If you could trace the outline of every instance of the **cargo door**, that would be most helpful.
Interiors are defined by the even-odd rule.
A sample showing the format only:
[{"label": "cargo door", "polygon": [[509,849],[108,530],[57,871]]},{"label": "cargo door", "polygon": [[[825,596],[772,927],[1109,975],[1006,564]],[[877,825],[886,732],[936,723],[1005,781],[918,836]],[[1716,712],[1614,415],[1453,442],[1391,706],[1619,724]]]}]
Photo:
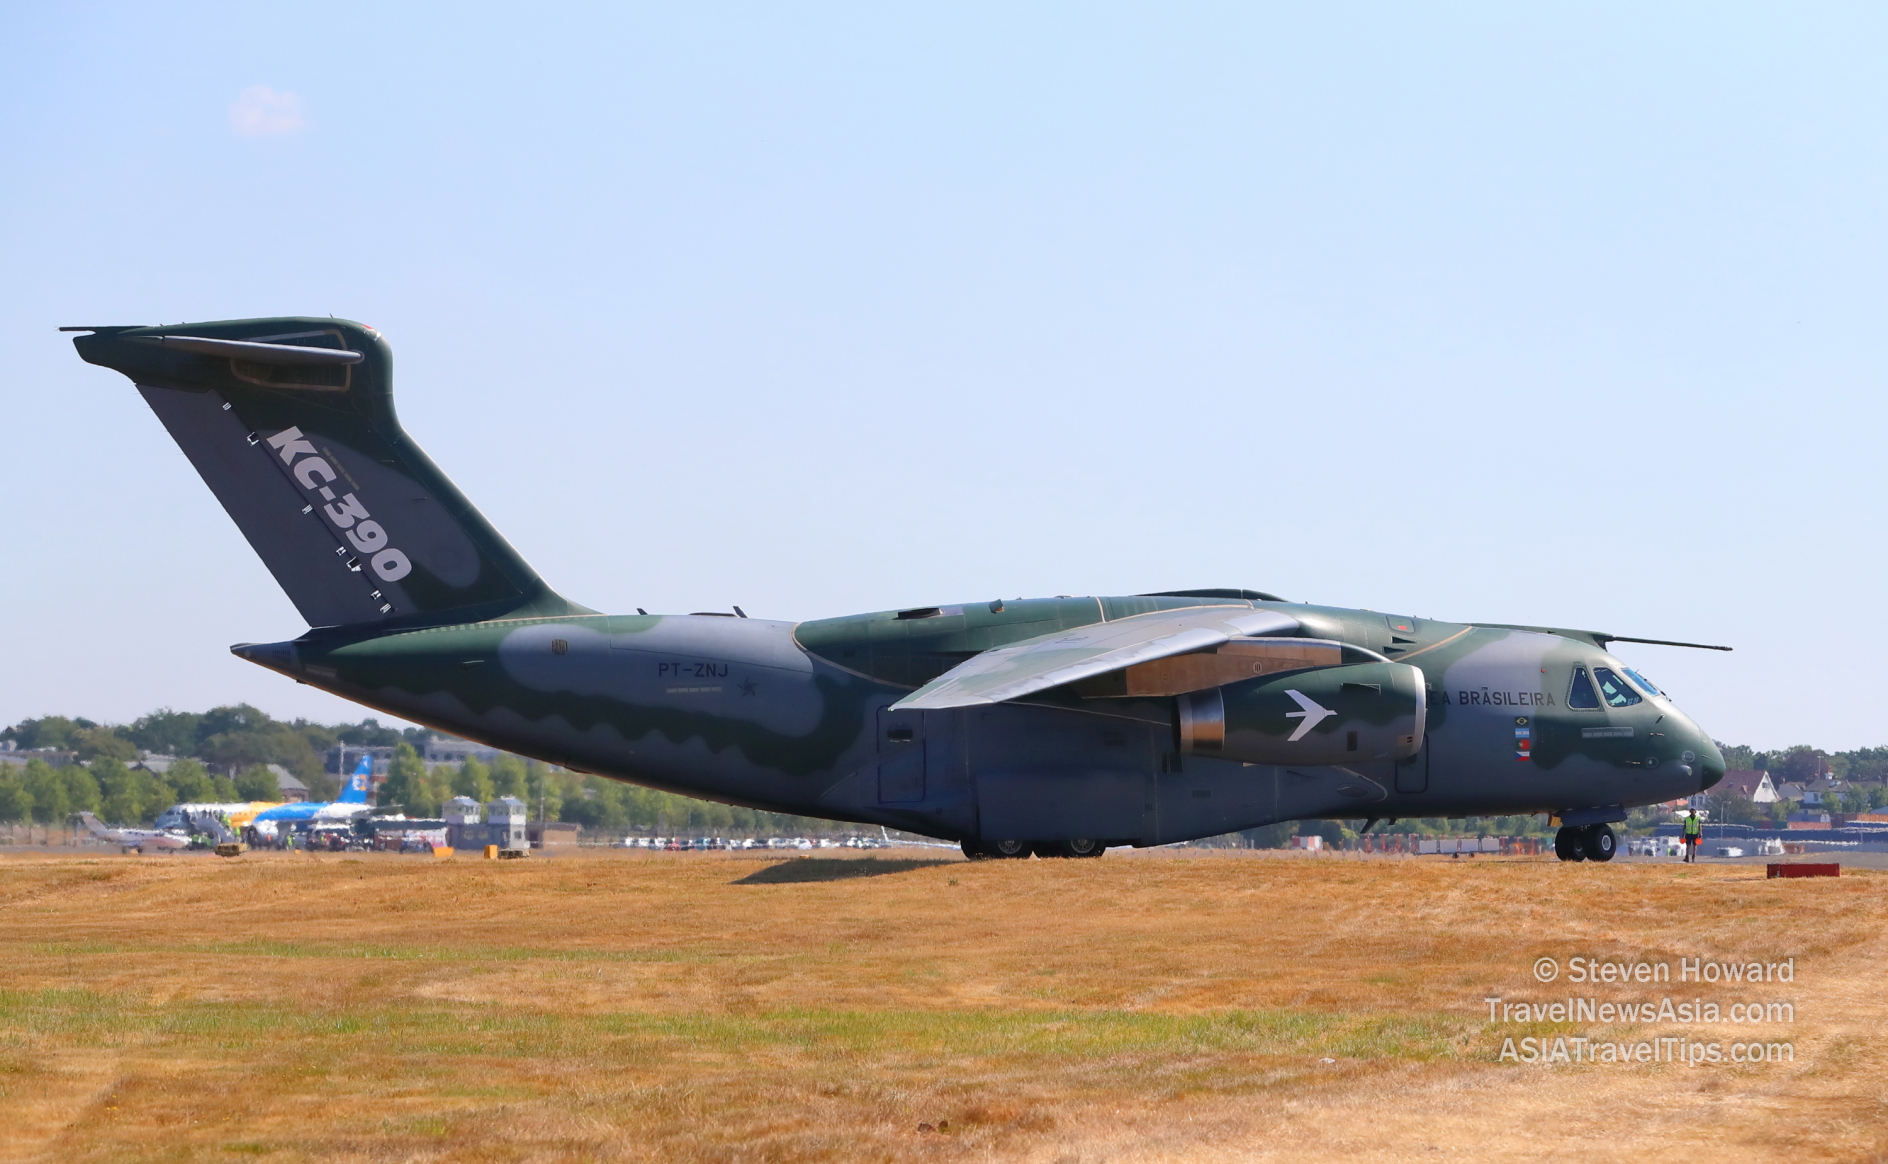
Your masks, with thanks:
[{"label": "cargo door", "polygon": [[878,801],[886,804],[922,801],[925,796],[926,742],[924,736],[924,712],[915,710],[902,711],[881,708],[878,714]]}]

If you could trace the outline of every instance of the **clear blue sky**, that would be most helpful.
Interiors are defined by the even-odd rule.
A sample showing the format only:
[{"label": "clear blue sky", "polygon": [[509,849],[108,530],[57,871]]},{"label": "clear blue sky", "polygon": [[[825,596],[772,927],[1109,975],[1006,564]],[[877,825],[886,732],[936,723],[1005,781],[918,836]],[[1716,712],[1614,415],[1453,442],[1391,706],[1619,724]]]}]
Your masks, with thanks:
[{"label": "clear blue sky", "polygon": [[778,619],[1011,596],[1230,585],[1426,617],[1543,623],[1736,645],[1735,655],[1621,647],[1719,738],[1762,746],[1888,744],[1878,667],[1885,292],[1884,10],[1879,5],[437,5],[9,5],[0,11],[0,358],[6,404],[0,509],[10,548],[0,580],[0,722],[55,711],[109,720],[246,699],[275,714],[355,719],[359,709],[229,657],[228,643],[294,637],[303,624],[125,380],[80,362],[54,327],[330,312],[381,327],[395,347],[407,427],[557,589],[602,610],[743,608]]}]

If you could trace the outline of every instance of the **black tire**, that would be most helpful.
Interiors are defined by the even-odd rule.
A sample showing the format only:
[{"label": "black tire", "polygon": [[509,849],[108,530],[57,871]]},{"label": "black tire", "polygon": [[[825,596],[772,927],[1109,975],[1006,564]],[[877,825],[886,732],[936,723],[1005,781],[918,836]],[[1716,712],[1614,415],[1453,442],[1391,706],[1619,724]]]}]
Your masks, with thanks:
[{"label": "black tire", "polygon": [[1598,824],[1586,828],[1583,832],[1581,849],[1585,859],[1597,862],[1610,861],[1616,855],[1617,847],[1616,836],[1608,824]]},{"label": "black tire", "polygon": [[1554,844],[1556,856],[1563,861],[1576,862],[1586,860],[1583,843],[1583,830],[1570,827],[1561,827],[1556,834]]},{"label": "black tire", "polygon": [[1031,854],[1031,846],[1029,842],[1015,839],[1001,839],[984,843],[990,856],[1007,859],[1027,859]]},{"label": "black tire", "polygon": [[1062,842],[1061,845],[1064,855],[1073,858],[1093,858],[1103,856],[1107,847],[1106,842],[1096,838],[1078,838]]},{"label": "black tire", "polygon": [[968,860],[977,861],[989,859],[992,855],[985,847],[978,843],[968,840],[962,840],[959,845],[963,854]]}]

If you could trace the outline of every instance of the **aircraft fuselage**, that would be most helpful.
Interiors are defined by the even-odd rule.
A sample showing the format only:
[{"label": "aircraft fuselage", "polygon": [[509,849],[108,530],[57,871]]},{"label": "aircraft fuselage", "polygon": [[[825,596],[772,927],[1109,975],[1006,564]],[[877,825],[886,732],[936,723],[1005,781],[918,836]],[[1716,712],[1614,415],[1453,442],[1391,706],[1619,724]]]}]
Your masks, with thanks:
[{"label": "aircraft fuselage", "polygon": [[[295,642],[237,647],[239,655],[369,706],[555,764],[733,804],[884,825],[951,839],[1100,837],[1111,843],[1162,844],[1293,819],[1526,814],[1649,804],[1693,794],[1721,777],[1724,763],[1710,738],[1661,695],[1616,681],[1628,668],[1593,642],[1568,634],[1391,617],[1371,612],[1250,599],[1144,596],[979,603],[795,623],[705,615],[524,618],[390,632],[312,632]],[[1023,700],[939,711],[893,709],[899,699],[979,652],[1059,630],[1192,605],[1273,610],[1297,620],[1304,634],[1341,642],[1420,669],[1425,690],[1422,741],[1412,757],[1319,765],[1246,763],[1182,750],[1173,698],[1091,698],[1060,687]]]}]

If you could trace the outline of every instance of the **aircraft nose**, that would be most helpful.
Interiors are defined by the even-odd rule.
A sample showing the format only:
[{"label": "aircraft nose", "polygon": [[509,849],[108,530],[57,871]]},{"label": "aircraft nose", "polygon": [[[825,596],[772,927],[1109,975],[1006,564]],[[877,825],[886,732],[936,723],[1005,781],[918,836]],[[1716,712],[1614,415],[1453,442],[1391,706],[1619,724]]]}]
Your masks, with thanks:
[{"label": "aircraft nose", "polygon": [[1700,792],[1707,791],[1720,782],[1725,775],[1726,765],[1722,755],[1716,744],[1701,732],[1701,741],[1698,748],[1697,768],[1700,778]]}]

